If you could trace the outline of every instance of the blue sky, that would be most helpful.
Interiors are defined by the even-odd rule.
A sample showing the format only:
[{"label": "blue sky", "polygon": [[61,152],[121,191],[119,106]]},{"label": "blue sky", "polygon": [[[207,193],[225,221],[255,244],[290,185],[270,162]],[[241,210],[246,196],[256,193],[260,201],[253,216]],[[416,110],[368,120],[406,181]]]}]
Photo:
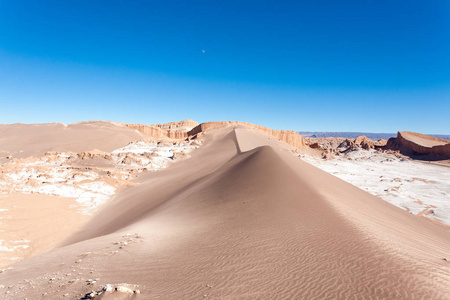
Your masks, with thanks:
[{"label": "blue sky", "polygon": [[0,1],[0,123],[71,122],[96,119],[148,124],[190,119],[202,122],[217,120],[236,120],[250,122],[274,128],[307,131],[351,131],[392,132],[404,130],[441,134],[450,134],[450,1],[319,1],[108,1]]}]

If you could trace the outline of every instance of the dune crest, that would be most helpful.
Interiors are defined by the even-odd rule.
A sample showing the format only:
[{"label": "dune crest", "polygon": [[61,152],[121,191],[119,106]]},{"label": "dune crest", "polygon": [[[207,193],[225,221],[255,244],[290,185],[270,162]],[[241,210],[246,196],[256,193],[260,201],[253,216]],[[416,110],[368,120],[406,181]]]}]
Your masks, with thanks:
[{"label": "dune crest", "polygon": [[294,131],[280,130],[275,130],[262,126],[244,122],[234,121],[221,121],[209,122],[198,124],[197,122],[190,120],[185,120],[180,122],[173,122],[165,124],[142,125],[140,124],[123,124],[124,126],[135,129],[144,134],[159,137],[166,137],[174,139],[183,139],[190,138],[199,134],[204,133],[209,130],[217,128],[224,128],[230,126],[235,126],[239,125],[244,126],[258,130],[274,137],[298,149],[302,149],[305,144],[302,136],[298,133]]},{"label": "dune crest", "polygon": [[192,129],[188,134],[190,136],[200,133],[205,132],[210,129],[223,127],[230,126],[235,126],[239,125],[244,126],[251,128],[256,129],[264,133],[272,136],[298,149],[302,149],[305,145],[303,137],[299,133],[294,131],[280,130],[275,130],[262,126],[244,122],[234,121],[223,121],[221,122],[211,122],[203,123]]},{"label": "dune crest", "polygon": [[[236,299],[241,299],[372,298],[410,299],[415,298],[445,299],[450,291],[449,265],[448,260],[450,233],[442,228],[418,218],[304,162],[291,153],[292,148],[271,136],[243,125],[232,126],[208,129],[200,138],[204,145],[194,152],[191,158],[180,162],[163,171],[141,175],[138,184],[120,192],[80,231],[65,242],[63,247],[13,265],[11,269],[0,274],[0,282],[8,288],[9,297],[19,298],[41,296],[44,292],[49,299],[64,296],[79,298],[121,281],[140,288],[136,299]],[[104,300],[120,296],[115,290],[103,292]]]}]

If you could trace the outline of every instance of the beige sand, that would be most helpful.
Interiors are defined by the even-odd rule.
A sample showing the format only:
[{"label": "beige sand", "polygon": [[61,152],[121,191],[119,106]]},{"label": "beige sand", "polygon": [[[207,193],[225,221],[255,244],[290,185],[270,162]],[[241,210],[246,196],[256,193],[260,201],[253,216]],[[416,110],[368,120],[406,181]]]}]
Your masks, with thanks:
[{"label": "beige sand", "polygon": [[443,139],[438,138],[431,136],[413,132],[403,131],[405,132],[400,132],[403,138],[422,146],[426,147],[430,147],[449,144],[450,142],[450,141]]},{"label": "beige sand", "polygon": [[12,263],[44,252],[54,248],[64,239],[71,234],[87,221],[87,217],[79,214],[76,209],[72,207],[75,203],[75,199],[71,198],[57,197],[35,194],[31,194],[14,193],[7,195],[0,195],[0,240],[2,249],[11,251],[0,251],[0,268]]},{"label": "beige sand", "polygon": [[[141,294],[133,296],[137,299],[293,299],[335,298],[446,299],[450,293],[450,231],[412,215],[302,161],[291,154],[287,146],[260,132],[239,126],[212,130],[204,136],[204,146],[192,153],[192,158],[173,165],[168,169],[140,177],[141,184],[121,192],[90,222],[81,231],[64,242],[65,246],[13,265],[11,269],[0,274],[0,296],[6,299],[40,298],[57,299],[64,295],[70,299],[80,298],[90,291],[99,291],[106,284],[126,283],[139,286]],[[104,299],[125,299],[125,294],[115,292],[102,295]]]},{"label": "beige sand", "polygon": [[379,197],[388,202],[415,214],[421,215],[433,221],[441,222],[450,228],[450,203],[449,199],[450,191],[450,171],[449,167],[398,157],[388,153],[371,149],[366,150],[359,148],[354,149],[326,159],[309,155],[301,155],[303,160],[321,169]]},{"label": "beige sand", "polygon": [[113,122],[94,121],[69,124],[56,123],[40,124],[0,124],[0,148],[4,156],[9,155],[15,158],[22,158],[31,156],[38,157],[42,156],[48,151],[65,151],[80,152],[95,149],[109,152],[124,146],[130,142],[138,140],[147,137],[147,136],[137,131]]}]

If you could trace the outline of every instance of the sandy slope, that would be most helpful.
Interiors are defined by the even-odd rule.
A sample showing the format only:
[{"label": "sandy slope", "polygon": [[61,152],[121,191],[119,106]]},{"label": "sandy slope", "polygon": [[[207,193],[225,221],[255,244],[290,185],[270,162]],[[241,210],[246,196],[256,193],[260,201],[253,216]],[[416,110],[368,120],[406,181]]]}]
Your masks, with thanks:
[{"label": "sandy slope", "polygon": [[4,266],[8,265],[15,261],[28,257],[39,254],[54,248],[69,235],[74,233],[84,223],[88,220],[87,216],[80,215],[75,207],[75,199],[36,194],[13,193],[5,195],[0,193],[0,270]]},{"label": "sandy slope", "polygon": [[[182,140],[165,140],[165,142],[139,141],[130,143],[112,152],[105,152],[98,150],[78,153],[70,152],[47,152],[43,157],[29,157],[21,159],[6,159],[6,163],[0,164],[0,267],[25,259],[53,248],[75,231],[88,219],[78,214],[92,215],[119,190],[134,185],[133,179],[143,172],[150,172],[165,168],[171,164],[189,157],[189,152],[199,147],[201,143],[195,139],[186,141]],[[120,142],[121,125],[115,125],[118,132],[113,134],[109,143],[113,145]],[[89,148],[90,140],[80,136],[74,143],[85,148]],[[63,139],[59,144],[53,145],[68,147]],[[28,145],[22,152],[33,151]],[[107,122],[93,122],[102,127]],[[38,125],[28,125],[31,132]],[[51,136],[55,134],[47,131],[46,135]],[[57,131],[54,124],[50,126]],[[49,144],[47,140],[41,144]],[[2,136],[7,139],[8,135]]]},{"label": "sandy slope", "polygon": [[415,214],[422,216],[450,227],[450,167],[397,157],[391,154],[371,149],[366,150],[354,147],[351,151],[325,159],[320,157],[300,154],[303,160],[321,169],[379,197],[388,202]]},{"label": "sandy slope", "polygon": [[[211,130],[205,137],[204,145],[193,153],[191,158],[160,172],[146,175],[140,179],[142,184],[119,193],[84,229],[67,240],[61,248],[13,265],[13,269],[0,273],[0,295],[7,299],[38,298],[58,299],[65,295],[70,299],[80,297],[91,291],[98,291],[107,283],[127,283],[139,286],[141,293],[135,299],[259,299],[370,298],[413,299],[418,298],[445,299],[450,293],[450,263],[443,258],[450,260],[450,232],[410,214],[304,162],[292,155],[285,145],[255,130],[238,126]],[[125,294],[116,292],[103,294],[103,299],[125,299]],[[87,285],[87,279],[96,279],[95,284]]]},{"label": "sandy slope", "polygon": [[131,142],[148,137],[137,131],[123,126],[118,123],[99,121],[90,121],[71,124],[54,123],[40,124],[0,124],[0,148],[3,152],[1,156],[10,155],[15,158],[22,158],[30,156],[38,157],[43,156],[46,151],[66,151],[79,152],[97,149],[108,152],[124,146]]}]

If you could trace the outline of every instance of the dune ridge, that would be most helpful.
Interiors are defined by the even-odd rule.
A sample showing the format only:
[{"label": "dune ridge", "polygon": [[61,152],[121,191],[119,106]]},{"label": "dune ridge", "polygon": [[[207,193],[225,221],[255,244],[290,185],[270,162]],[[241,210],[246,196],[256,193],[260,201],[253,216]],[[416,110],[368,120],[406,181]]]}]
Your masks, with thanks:
[{"label": "dune ridge", "polygon": [[295,131],[279,130],[275,130],[262,126],[244,122],[234,121],[224,121],[220,122],[209,122],[200,124],[187,133],[190,136],[215,128],[219,128],[232,125],[233,126],[239,125],[248,127],[256,129],[264,133],[272,136],[298,149],[302,149],[305,144],[303,137]]},{"label": "dune ridge", "polygon": [[[159,172],[143,175],[139,184],[117,194],[99,214],[79,232],[65,241],[61,247],[37,257],[15,264],[12,269],[0,274],[0,282],[9,287],[9,297],[39,296],[58,297],[66,294],[74,299],[108,284],[126,282],[140,287],[140,299],[225,299],[384,298],[407,299],[422,298],[445,299],[450,292],[450,282],[448,256],[450,252],[450,232],[418,218],[304,162],[292,155],[290,147],[260,131],[237,124],[226,128],[209,128],[203,137],[204,143],[190,158]],[[116,292],[103,294],[104,299],[117,297]],[[90,278],[99,278],[92,284],[85,284]]]},{"label": "dune ridge", "polygon": [[126,124],[118,123],[128,127],[135,129],[144,134],[159,137],[166,137],[176,139],[181,139],[190,138],[206,131],[217,128],[223,128],[229,126],[235,126],[239,125],[244,126],[258,130],[274,137],[298,149],[302,149],[305,144],[303,137],[298,133],[294,131],[280,130],[274,130],[266,127],[245,122],[235,121],[217,121],[198,124],[197,122],[190,120],[185,120],[180,122],[173,122],[165,124],[144,125],[138,124]]},{"label": "dune ridge", "polygon": [[110,121],[84,121],[71,124],[55,123],[33,124],[0,124],[0,163],[4,161],[4,157],[25,158],[31,156],[38,157],[42,156],[47,152],[84,152],[96,149],[105,152],[109,152],[133,142],[143,140],[152,141],[190,139],[195,138],[197,134],[202,134],[212,128],[242,125],[262,131],[299,149],[304,146],[304,140],[296,131],[274,130],[261,126],[249,123],[232,121],[226,122],[211,122],[199,124],[191,119],[181,121],[149,125],[125,123]]}]

